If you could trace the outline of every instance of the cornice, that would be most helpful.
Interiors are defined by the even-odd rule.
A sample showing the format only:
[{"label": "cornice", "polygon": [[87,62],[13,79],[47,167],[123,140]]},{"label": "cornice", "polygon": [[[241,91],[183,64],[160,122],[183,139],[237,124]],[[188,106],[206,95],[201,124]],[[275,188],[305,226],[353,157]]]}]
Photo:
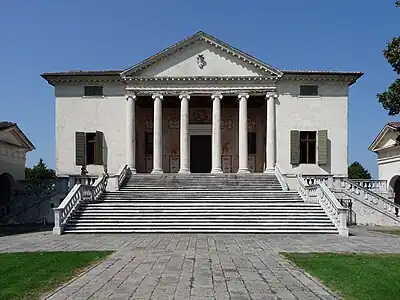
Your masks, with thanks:
[{"label": "cornice", "polygon": [[348,74],[350,75],[326,74],[315,74],[309,73],[311,74],[289,74],[287,75],[285,74],[278,80],[283,81],[301,81],[322,82],[341,82],[346,83],[350,85],[354,83],[359,77],[358,75],[354,75]]},{"label": "cornice", "polygon": [[125,78],[125,82],[138,82],[159,81],[251,81],[276,81],[277,77],[259,76],[193,76],[171,77],[129,77]]}]

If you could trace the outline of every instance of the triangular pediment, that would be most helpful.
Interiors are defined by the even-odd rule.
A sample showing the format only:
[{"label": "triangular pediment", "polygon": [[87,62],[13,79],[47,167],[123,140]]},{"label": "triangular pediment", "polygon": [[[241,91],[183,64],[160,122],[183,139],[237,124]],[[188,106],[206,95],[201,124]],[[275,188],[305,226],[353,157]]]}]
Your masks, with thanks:
[{"label": "triangular pediment", "polygon": [[386,125],[381,131],[375,139],[374,142],[370,145],[369,150],[374,151],[378,151],[382,149],[386,149],[397,145],[397,137],[398,137],[400,133],[395,130],[395,129],[388,125]]},{"label": "triangular pediment", "polygon": [[280,77],[282,72],[239,50],[203,32],[199,32],[189,38],[178,43],[164,50],[132,67],[122,72],[122,77]]},{"label": "triangular pediment", "polygon": [[34,146],[31,142],[19,128],[17,125],[13,126],[13,127],[6,130],[1,130],[0,133],[0,142],[15,146],[14,147],[28,149],[26,150],[30,151],[36,148]]}]

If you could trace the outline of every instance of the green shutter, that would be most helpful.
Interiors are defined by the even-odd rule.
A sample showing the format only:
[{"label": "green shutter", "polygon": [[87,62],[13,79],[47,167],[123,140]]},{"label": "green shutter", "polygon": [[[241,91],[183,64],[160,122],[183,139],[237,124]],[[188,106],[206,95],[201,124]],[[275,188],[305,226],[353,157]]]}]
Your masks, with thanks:
[{"label": "green shutter", "polygon": [[322,130],[318,131],[318,164],[320,165],[324,165],[328,163],[328,134],[327,130]]},{"label": "green shutter", "polygon": [[290,162],[292,165],[296,165],[300,164],[300,132],[298,131],[292,130],[290,133],[290,147],[291,151],[290,156]]},{"label": "green shutter", "polygon": [[75,132],[75,143],[76,161],[76,165],[83,166],[81,165],[86,165],[86,136],[84,132]]},{"label": "green shutter", "polygon": [[95,164],[98,165],[103,165],[103,143],[104,139],[103,137],[103,133],[99,131],[96,131],[96,147],[95,152]]}]

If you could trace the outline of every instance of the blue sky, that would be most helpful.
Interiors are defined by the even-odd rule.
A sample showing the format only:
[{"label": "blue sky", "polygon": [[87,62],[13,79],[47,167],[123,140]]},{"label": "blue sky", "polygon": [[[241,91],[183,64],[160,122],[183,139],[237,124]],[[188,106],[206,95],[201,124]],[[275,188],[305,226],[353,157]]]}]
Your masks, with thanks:
[{"label": "blue sky", "polygon": [[391,38],[400,34],[400,9],[396,8],[393,0],[368,1],[360,0],[347,0],[325,1],[318,0],[244,1],[233,0],[229,1],[117,1],[85,0],[54,1],[17,1],[3,1],[0,5],[0,99],[1,105],[0,120],[16,121],[38,149],[28,155],[28,166],[36,163],[41,156],[50,167],[55,168],[55,107],[54,90],[39,75],[44,72],[61,71],[75,69],[124,69],[198,31],[202,30],[278,68],[287,69],[325,69],[349,71],[361,71],[366,74],[350,89],[349,116],[349,161],[358,160],[370,170],[373,175],[377,176],[376,157],[366,149],[385,123],[400,118],[388,116],[376,99],[376,94],[384,90],[395,78],[395,74],[382,55],[382,50]]}]

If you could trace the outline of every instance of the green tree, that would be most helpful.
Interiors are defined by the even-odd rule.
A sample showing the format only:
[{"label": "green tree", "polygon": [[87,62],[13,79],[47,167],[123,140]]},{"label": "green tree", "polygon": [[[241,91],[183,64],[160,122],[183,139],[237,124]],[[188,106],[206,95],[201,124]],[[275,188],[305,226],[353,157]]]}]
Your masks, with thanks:
[{"label": "green tree", "polygon": [[[394,83],[389,86],[386,91],[377,95],[379,101],[382,105],[385,110],[388,110],[388,114],[392,116],[400,114],[400,78],[397,78]],[[392,67],[394,72],[396,72],[400,77],[400,36],[398,37],[394,37],[391,41],[387,43],[387,47],[383,50],[383,54],[386,59]],[[397,7],[400,7],[400,1],[396,1],[395,3]]]},{"label": "green tree", "polygon": [[354,161],[348,168],[348,178],[351,179],[371,179],[371,176],[368,170],[361,165],[358,161]]},{"label": "green tree", "polygon": [[26,188],[28,192],[33,193],[38,200],[41,196],[49,194],[52,189],[51,185],[52,185],[51,179],[56,178],[54,169],[49,169],[45,163],[44,163],[42,158],[40,158],[39,162],[31,168],[25,167],[25,178],[28,182]]}]

